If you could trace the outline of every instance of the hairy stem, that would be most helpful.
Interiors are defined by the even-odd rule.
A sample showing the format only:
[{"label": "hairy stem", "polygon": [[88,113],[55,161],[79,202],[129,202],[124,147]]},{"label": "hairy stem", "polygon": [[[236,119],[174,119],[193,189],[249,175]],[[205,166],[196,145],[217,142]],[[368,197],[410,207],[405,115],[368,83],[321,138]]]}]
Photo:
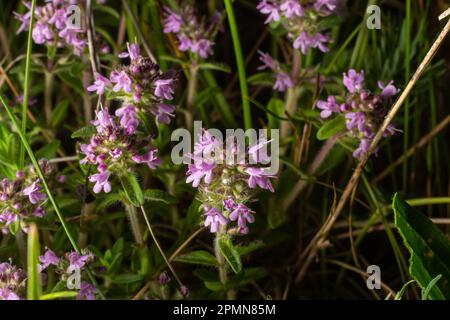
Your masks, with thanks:
[{"label": "hairy stem", "polygon": [[[227,267],[226,262],[223,256],[220,251],[219,246],[219,242],[221,237],[224,232],[223,228],[221,226],[221,230],[216,233],[216,237],[214,240],[214,251],[218,264],[218,268],[219,276],[220,280],[225,288],[228,282]],[[235,300],[236,296],[234,290],[233,290],[227,289],[229,290],[226,290],[227,299],[230,300]]]},{"label": "hairy stem", "polygon": [[142,234],[140,227],[139,218],[138,220],[137,212],[135,207],[129,204],[124,203],[127,215],[129,219],[131,228],[134,238],[136,242],[140,247],[144,246],[144,242]]}]

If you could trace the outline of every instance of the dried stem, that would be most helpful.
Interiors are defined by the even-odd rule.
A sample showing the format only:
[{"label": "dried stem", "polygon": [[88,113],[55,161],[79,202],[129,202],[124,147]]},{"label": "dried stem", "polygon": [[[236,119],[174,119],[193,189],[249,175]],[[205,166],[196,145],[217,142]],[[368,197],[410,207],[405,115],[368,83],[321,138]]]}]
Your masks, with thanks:
[{"label": "dried stem", "polygon": [[[352,176],[348,182],[340,199],[335,210],[332,210],[325,223],[320,229],[308,245],[300,259],[301,268],[295,279],[297,283],[301,281],[321,246],[324,242],[337,219],[341,213],[354,189],[357,184],[365,166],[370,156],[377,147],[384,133],[415,85],[426,69],[450,30],[450,19],[446,24],[419,66],[404,90],[392,107],[374,138],[367,152],[363,157],[354,171]],[[306,256],[305,260],[301,259]]]}]

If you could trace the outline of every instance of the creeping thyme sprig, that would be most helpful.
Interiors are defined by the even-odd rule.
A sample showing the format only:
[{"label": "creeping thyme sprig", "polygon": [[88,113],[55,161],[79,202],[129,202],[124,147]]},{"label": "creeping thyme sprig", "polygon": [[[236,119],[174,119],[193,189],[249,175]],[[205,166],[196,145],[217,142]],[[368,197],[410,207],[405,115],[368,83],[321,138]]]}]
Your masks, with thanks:
[{"label": "creeping thyme sprig", "polygon": [[[191,156],[193,163],[188,166],[186,182],[199,189],[199,199],[202,203],[205,214],[204,224],[209,227],[212,234],[227,228],[227,232],[235,234],[247,234],[249,230],[247,224],[254,222],[254,212],[245,205],[253,198],[255,187],[274,192],[270,179],[275,177],[268,173],[262,168],[261,163],[267,163],[267,157],[264,147],[270,142],[261,137],[258,142],[246,150],[243,158],[239,159],[239,146],[233,142],[228,141],[226,145],[205,130],[195,145],[193,154]],[[238,225],[230,228],[229,224],[235,220]]]},{"label": "creeping thyme sprig", "polygon": [[[27,230],[27,219],[34,217],[42,218],[45,214],[45,204],[47,197],[42,188],[41,183],[33,167],[29,166],[23,170],[16,172],[16,179],[12,180],[6,178],[0,181],[0,226],[2,233],[7,234],[16,223],[25,231]],[[65,176],[58,175],[56,168],[54,165],[45,160],[40,160],[39,164],[45,176],[47,181],[50,185],[54,185],[64,182]]]},{"label": "creeping thyme sprig", "polygon": [[26,284],[26,273],[21,269],[13,265],[11,261],[8,262],[0,263],[0,300],[21,300],[25,290]]},{"label": "creeping thyme sprig", "polygon": [[166,102],[174,99],[176,76],[175,71],[162,72],[157,64],[153,63],[150,58],[141,56],[139,45],[136,43],[127,43],[128,51],[120,54],[120,58],[129,58],[131,64],[127,65],[122,65],[112,70],[108,78],[98,73],[95,74],[95,82],[87,88],[88,91],[95,92],[100,95],[107,93],[109,98],[122,102],[123,108],[116,110],[116,115],[120,117],[121,122],[131,134],[138,127],[138,113],[151,113],[155,118],[158,123],[164,123],[169,124],[176,107]]},{"label": "creeping thyme sprig", "polygon": [[[343,114],[345,118],[348,135],[359,140],[359,146],[353,153],[354,158],[360,158],[367,152],[373,138],[380,127],[386,114],[385,106],[383,102],[396,95],[399,91],[394,85],[392,80],[387,85],[380,81],[377,82],[381,92],[376,95],[365,88],[365,82],[364,71],[358,72],[351,68],[348,72],[343,74],[343,83],[347,90],[342,102],[343,103],[339,103],[340,97],[329,96],[327,101],[318,101],[317,106],[321,111],[320,116],[324,119],[330,118],[334,114]],[[389,125],[384,134],[385,138],[386,137],[395,133],[395,129],[393,125]]]},{"label": "creeping thyme sprig", "polygon": [[174,11],[165,6],[164,33],[173,33],[176,35],[178,42],[178,49],[183,52],[188,51],[201,58],[205,59],[213,54],[214,39],[218,32],[222,21],[222,15],[218,12],[217,12],[207,20],[199,17],[194,7],[188,4],[184,4],[176,11]]},{"label": "creeping thyme sprig", "polygon": [[256,8],[263,14],[267,16],[265,23],[276,23],[281,24],[286,31],[287,35],[295,49],[299,49],[305,55],[310,48],[316,48],[323,52],[329,52],[327,45],[331,40],[331,37],[325,33],[326,29],[321,22],[323,18],[335,13],[339,4],[339,0],[309,0],[305,1],[297,0],[261,0]]},{"label": "creeping thyme sprig", "polygon": [[[47,2],[41,6],[36,6],[34,14],[36,21],[32,31],[32,35],[33,39],[36,44],[44,44],[49,47],[55,47],[59,48],[65,46],[70,47],[79,57],[87,46],[86,32],[79,26],[75,26],[71,25],[72,5],[80,3],[77,1],[52,0]],[[21,25],[17,32],[20,33],[29,29],[31,14],[31,2],[25,2],[25,5],[29,11],[22,15],[14,12],[16,19],[20,20]]]}]

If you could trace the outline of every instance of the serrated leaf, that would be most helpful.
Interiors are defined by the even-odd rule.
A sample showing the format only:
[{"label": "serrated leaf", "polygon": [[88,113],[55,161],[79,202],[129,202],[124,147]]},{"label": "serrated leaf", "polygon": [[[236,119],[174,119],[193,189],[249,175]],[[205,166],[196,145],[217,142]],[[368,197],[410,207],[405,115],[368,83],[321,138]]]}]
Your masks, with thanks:
[{"label": "serrated leaf", "polygon": [[233,271],[233,272],[238,273],[242,270],[242,264],[240,256],[238,252],[234,247],[231,240],[228,236],[224,235],[217,240],[219,249],[220,252],[227,262]]},{"label": "serrated leaf", "polygon": [[442,278],[430,291],[428,296],[432,299],[450,299],[450,241],[442,232],[439,228],[434,225],[431,220],[415,209],[411,207],[402,199],[397,194],[394,196],[392,205],[395,216],[395,224],[404,241],[411,255],[410,260],[410,273],[422,288],[426,288],[432,280],[442,273]]},{"label": "serrated leaf", "polygon": [[329,121],[325,122],[325,124],[321,127],[317,133],[317,139],[320,140],[326,140],[330,138],[338,133],[346,130],[346,121],[344,117],[342,116],[338,116],[333,119]]},{"label": "serrated leaf", "polygon": [[202,265],[213,266],[217,266],[218,264],[215,256],[210,253],[210,252],[202,250],[197,250],[199,251],[193,251],[189,253],[181,255],[175,258],[175,261],[185,263]]}]

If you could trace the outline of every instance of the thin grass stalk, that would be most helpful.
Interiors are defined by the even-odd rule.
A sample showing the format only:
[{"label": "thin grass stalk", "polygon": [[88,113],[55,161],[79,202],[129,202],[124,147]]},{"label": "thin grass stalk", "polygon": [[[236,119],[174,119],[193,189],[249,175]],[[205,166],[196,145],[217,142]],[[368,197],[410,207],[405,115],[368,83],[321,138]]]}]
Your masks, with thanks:
[{"label": "thin grass stalk", "polygon": [[249,96],[248,91],[247,80],[244,60],[242,52],[241,45],[239,37],[239,33],[236,22],[232,4],[230,0],[224,0],[225,5],[229,24],[230,28],[235,55],[238,70],[241,93],[243,109],[244,124],[246,130],[252,128],[252,122],[251,115],[250,104],[247,98],[245,98]]},{"label": "thin grass stalk", "polygon": [[[29,95],[30,72],[30,68],[32,49],[33,41],[32,37],[32,33],[34,25],[34,15],[35,14],[31,14],[30,19],[29,31],[28,32],[27,47],[25,71],[24,90],[22,109],[22,115],[21,132],[25,137],[27,125],[27,115]],[[19,169],[21,169],[24,167],[25,157],[25,149],[22,144],[20,148]],[[32,0],[31,12],[34,13],[36,4],[36,0]]]}]

